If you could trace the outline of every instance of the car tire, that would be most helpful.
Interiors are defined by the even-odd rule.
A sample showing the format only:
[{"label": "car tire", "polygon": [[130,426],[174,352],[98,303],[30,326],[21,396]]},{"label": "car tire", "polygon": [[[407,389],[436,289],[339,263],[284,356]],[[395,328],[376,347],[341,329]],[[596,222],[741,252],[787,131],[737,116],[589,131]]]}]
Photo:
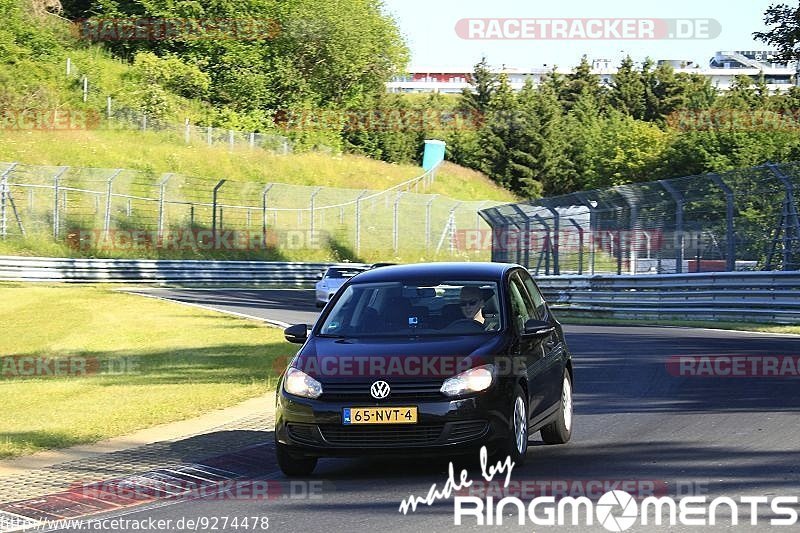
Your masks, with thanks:
[{"label": "car tire", "polygon": [[497,461],[504,462],[508,456],[518,466],[524,464],[527,455],[529,434],[528,431],[528,405],[527,396],[519,383],[515,385],[513,398],[510,410],[509,431],[508,435],[493,457],[493,461]]},{"label": "car tire", "polygon": [[573,419],[573,407],[571,378],[569,372],[565,370],[562,386],[562,392],[560,405],[558,414],[555,420],[541,429],[541,436],[544,443],[553,445],[567,443],[571,438]]},{"label": "car tire", "polygon": [[297,477],[310,475],[316,467],[318,460],[316,457],[305,457],[296,455],[291,452],[287,445],[276,442],[276,454],[278,465],[282,472],[288,477]]}]

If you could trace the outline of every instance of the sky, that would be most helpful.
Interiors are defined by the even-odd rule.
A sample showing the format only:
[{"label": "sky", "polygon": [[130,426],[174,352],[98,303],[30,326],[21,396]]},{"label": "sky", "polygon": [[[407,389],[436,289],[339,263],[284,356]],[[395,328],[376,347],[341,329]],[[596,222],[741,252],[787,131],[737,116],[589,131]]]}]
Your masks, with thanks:
[{"label": "sky", "polygon": [[[770,49],[767,45],[754,39],[751,33],[764,29],[763,13],[774,0],[638,0],[528,0],[384,0],[386,10],[396,18],[411,50],[410,70],[417,68],[454,67],[472,67],[484,54],[492,65],[525,68],[548,66],[573,67],[585,53],[591,59],[610,59],[615,65],[628,53],[638,62],[645,58],[691,60],[705,67],[716,51]],[[716,38],[692,39],[622,40],[474,40],[460,38],[456,31],[456,23],[461,19],[529,19],[594,18],[630,18],[715,19],[722,29]]]}]

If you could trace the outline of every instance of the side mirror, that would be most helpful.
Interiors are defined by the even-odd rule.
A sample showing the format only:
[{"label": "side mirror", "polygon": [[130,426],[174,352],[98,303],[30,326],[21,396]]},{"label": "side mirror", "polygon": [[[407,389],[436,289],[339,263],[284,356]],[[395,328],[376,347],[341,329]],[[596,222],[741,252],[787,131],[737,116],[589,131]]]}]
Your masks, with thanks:
[{"label": "side mirror", "polygon": [[548,322],[532,319],[525,321],[523,335],[541,337],[549,335],[555,331],[555,327]]},{"label": "side mirror", "polygon": [[285,329],[284,332],[285,338],[289,343],[303,344],[307,339],[307,324],[297,324]]}]

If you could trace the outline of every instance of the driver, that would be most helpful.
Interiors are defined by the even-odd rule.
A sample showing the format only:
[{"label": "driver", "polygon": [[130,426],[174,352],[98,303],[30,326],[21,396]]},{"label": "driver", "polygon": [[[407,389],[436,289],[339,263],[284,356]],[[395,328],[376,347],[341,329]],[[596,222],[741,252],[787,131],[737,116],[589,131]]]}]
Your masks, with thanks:
[{"label": "driver", "polygon": [[485,303],[481,289],[476,286],[465,286],[461,289],[460,296],[460,306],[465,318],[473,320],[481,324],[485,324],[485,319],[483,315],[483,307]]}]

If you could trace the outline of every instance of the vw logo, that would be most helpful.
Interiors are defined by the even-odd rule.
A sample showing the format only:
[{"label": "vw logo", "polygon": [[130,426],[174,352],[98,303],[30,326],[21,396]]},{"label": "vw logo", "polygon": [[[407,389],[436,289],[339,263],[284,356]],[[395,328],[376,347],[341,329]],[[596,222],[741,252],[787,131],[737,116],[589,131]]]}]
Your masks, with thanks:
[{"label": "vw logo", "polygon": [[384,381],[375,381],[370,388],[371,396],[376,399],[384,399],[389,395],[390,391],[390,387],[388,383]]}]

